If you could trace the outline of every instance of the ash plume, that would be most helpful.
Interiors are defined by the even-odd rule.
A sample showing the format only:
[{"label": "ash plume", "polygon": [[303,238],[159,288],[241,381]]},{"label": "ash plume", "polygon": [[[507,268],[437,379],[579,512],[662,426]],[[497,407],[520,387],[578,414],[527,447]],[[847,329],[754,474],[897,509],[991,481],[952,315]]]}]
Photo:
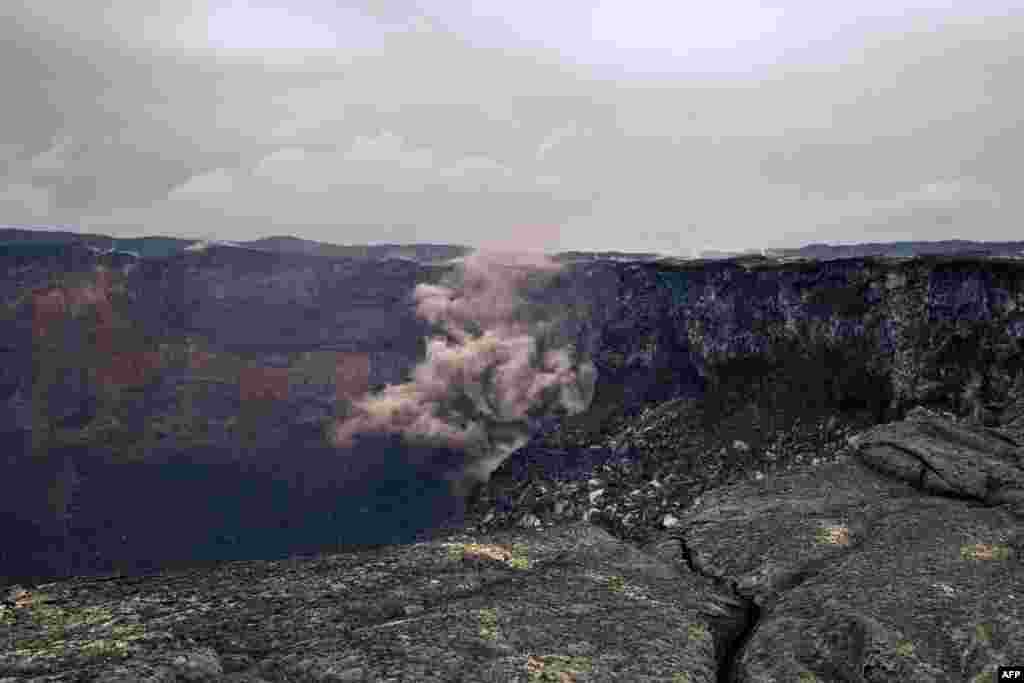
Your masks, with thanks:
[{"label": "ash plume", "polygon": [[426,357],[414,370],[410,380],[354,401],[352,415],[334,426],[333,443],[339,447],[351,447],[355,435],[362,433],[393,433],[410,442],[460,451],[468,458],[461,472],[448,477],[455,495],[466,495],[476,483],[485,482],[500,463],[529,440],[531,420],[544,416],[585,411],[593,397],[597,371],[590,361],[579,362],[570,344],[556,349],[554,326],[546,307],[523,297],[533,287],[541,286],[562,267],[541,255],[474,251],[441,285],[420,284],[413,292],[418,314],[438,328],[438,333],[426,341]]}]

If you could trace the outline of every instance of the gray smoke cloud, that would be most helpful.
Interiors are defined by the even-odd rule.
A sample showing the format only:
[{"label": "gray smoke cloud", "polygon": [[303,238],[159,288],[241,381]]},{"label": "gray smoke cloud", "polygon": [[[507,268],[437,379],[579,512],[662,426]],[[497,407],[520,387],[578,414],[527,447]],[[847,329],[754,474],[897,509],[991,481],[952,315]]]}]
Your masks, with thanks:
[{"label": "gray smoke cloud", "polygon": [[427,339],[425,359],[414,370],[410,380],[353,402],[353,414],[335,425],[333,441],[337,447],[351,447],[355,435],[362,433],[396,433],[410,442],[453,449],[467,454],[467,463],[461,473],[449,476],[455,495],[465,495],[477,482],[485,482],[501,463],[529,440],[531,420],[554,414],[576,414],[589,408],[598,374],[592,362],[578,360],[571,345],[554,348],[554,323],[545,307],[523,297],[530,287],[543,284],[562,267],[541,254],[476,251],[465,258],[442,285],[420,284],[413,293],[419,315],[439,328],[439,335]]}]

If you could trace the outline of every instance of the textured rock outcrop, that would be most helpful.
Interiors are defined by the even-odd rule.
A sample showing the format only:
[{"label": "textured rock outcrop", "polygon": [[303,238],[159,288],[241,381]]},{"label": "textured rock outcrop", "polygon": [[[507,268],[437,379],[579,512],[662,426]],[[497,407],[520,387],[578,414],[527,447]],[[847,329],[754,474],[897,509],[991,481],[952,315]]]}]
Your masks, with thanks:
[{"label": "textured rock outcrop", "polygon": [[968,429],[937,418],[919,408],[911,412],[905,422],[879,426],[857,437],[853,442],[860,450],[862,462],[892,477],[911,482],[925,491],[954,498],[977,501],[990,506],[1009,505],[1019,515],[1024,515],[1024,455],[1019,441],[994,429]]},{"label": "textured rock outcrop", "polygon": [[[295,561],[287,572],[273,563],[251,563],[179,577],[15,588],[0,617],[0,631],[17,641],[0,659],[0,675],[43,678],[79,668],[105,679],[284,680],[305,675],[428,680],[432,674],[486,680],[589,675],[590,679],[987,681],[996,665],[1024,660],[1021,513],[1024,382],[1024,277],[1017,261],[973,258],[859,259],[815,263],[746,258],[704,263],[592,260],[570,263],[550,282],[526,294],[560,315],[549,343],[571,345],[598,368],[597,396],[585,414],[547,423],[467,502],[454,541],[434,540],[359,559]],[[0,501],[29,501],[6,514],[60,551],[76,512],[80,474],[98,461],[156,463],[174,454],[278,452],[311,480],[331,468],[356,464],[305,455],[349,402],[377,386],[404,381],[421,357],[430,327],[415,314],[413,287],[439,281],[453,266],[394,259],[378,262],[215,246],[153,260],[77,247],[4,260],[0,412],[8,470],[0,480]],[[198,483],[174,505],[199,506]],[[337,522],[340,529],[363,524],[354,512]],[[158,611],[131,612],[131,595]],[[444,621],[448,640],[438,644],[435,618]],[[294,650],[348,653],[296,658]],[[96,653],[97,643],[114,640],[116,652]],[[909,409],[917,404],[940,406],[946,414]],[[131,623],[112,625],[115,610]]]},{"label": "textured rock outcrop", "polygon": [[[236,441],[225,428],[233,417],[237,421],[245,404],[263,401],[259,436],[266,444],[286,438],[287,426],[330,418],[338,395],[359,395],[372,386],[401,381],[415,363],[427,328],[410,307],[409,294],[427,270],[412,261],[389,261],[384,264],[212,247],[202,252],[180,254],[170,260],[134,260],[112,264],[109,257],[72,250],[59,260],[38,262],[7,270],[6,318],[2,322],[5,345],[4,397],[12,408],[1,412],[5,431],[34,429],[28,411],[15,409],[45,382],[44,371],[63,375],[60,389],[45,396],[50,423],[60,426],[106,394],[136,391],[134,402],[113,395],[111,411],[126,413],[117,418],[132,425],[175,418],[180,428],[164,437],[180,437],[184,448],[189,438],[230,447]],[[140,441],[143,430],[126,430],[123,441]],[[211,422],[205,433],[195,420]]]},{"label": "textured rock outcrop", "polygon": [[[1015,488],[1024,476],[1024,450],[1019,443],[929,416],[863,434],[848,461],[715,491],[683,515],[675,535],[693,570],[728,584],[752,606],[757,620],[738,650],[732,681],[797,680],[811,673],[818,680],[990,680],[996,665],[1006,665],[1024,656],[1024,579],[1022,510],[1001,504],[1012,487],[995,496],[977,488],[978,464]],[[945,490],[940,490],[892,454],[893,447],[944,464]]]},{"label": "textured rock outcrop", "polygon": [[[469,527],[484,536],[511,526],[547,532],[571,520],[587,519],[621,537],[638,539],[649,553],[709,581],[723,592],[705,608],[722,661],[717,680],[856,680],[989,681],[998,665],[1007,665],[1024,657],[1024,510],[1019,493],[1024,472],[1024,442],[1007,430],[973,425],[917,407],[904,420],[850,433],[840,425],[836,439],[817,451],[813,442],[783,441],[758,460],[736,461],[735,452],[750,450],[742,441],[723,447],[686,448],[686,436],[659,445],[660,459],[607,457],[588,472],[566,476],[563,458],[530,458],[528,450],[513,456],[482,495]],[[736,475],[725,486],[706,462],[735,466]],[[661,407],[681,415],[674,401]],[[649,436],[665,437],[664,425]],[[647,522],[650,534],[635,533]],[[652,415],[640,424],[657,425]]]},{"label": "textured rock outcrop", "polygon": [[[997,668],[1024,660],[1024,516],[1004,494],[1024,478],[1024,445],[1007,435],[917,411],[908,420],[864,432],[833,462],[797,466],[709,491],[667,521],[662,535],[640,549],[584,521],[473,533],[465,531],[411,545],[277,562],[245,562],[131,578],[79,579],[29,587],[12,586],[0,608],[0,631],[11,646],[0,652],[0,675],[20,680],[174,681],[398,680],[403,681],[730,681],[928,681],[994,682]],[[940,468],[945,485],[938,488],[892,454],[894,448]],[[977,487],[979,470],[1009,484],[1008,488]]]},{"label": "textured rock outcrop", "polygon": [[[271,252],[220,246],[157,260],[72,248],[53,258],[2,258],[4,315],[0,322],[4,358],[0,389],[2,431],[31,430],[34,423],[26,404],[40,400],[37,373],[56,372],[62,387],[46,396],[51,423],[93,419],[104,386],[139,391],[145,400],[131,401],[136,413],[121,420],[134,424],[190,402],[180,421],[226,414],[201,437],[226,447],[233,441],[224,425],[256,394],[243,389],[243,377],[287,369],[288,398],[272,393],[259,427],[264,444],[287,439],[285,426],[300,420],[312,425],[332,418],[338,374],[352,357],[330,358],[336,352],[367,354],[368,375],[365,387],[352,386],[353,392],[403,381],[423,355],[423,338],[432,330],[416,315],[411,294],[416,284],[436,281],[453,266],[430,266],[407,260],[368,261]],[[972,370],[979,374],[983,402],[998,402],[1006,392],[995,378],[1024,368],[1024,261],[934,258],[906,260],[864,259],[794,263],[758,258],[713,262],[641,262],[595,261],[568,264],[551,286],[531,294],[560,313],[557,338],[596,362],[605,399],[628,411],[649,399],[702,395],[724,361],[771,350],[773,342],[784,338],[861,347],[863,361],[888,384],[890,417],[931,399],[947,404],[961,394]],[[963,358],[982,335],[1001,358]],[[199,373],[196,357],[217,358]]]},{"label": "textured rock outcrop", "polygon": [[[417,314],[412,294],[417,284],[438,282],[457,265],[396,258],[344,258],[216,245],[150,259],[84,245],[42,246],[37,250],[0,252],[0,432],[8,465],[39,470],[9,474],[6,495],[35,500],[39,510],[25,517],[41,522],[49,510],[48,533],[59,536],[75,504],[74,470],[85,453],[91,461],[240,460],[258,452],[287,459],[310,448],[331,449],[323,435],[354,399],[382,386],[404,382],[424,355],[424,339],[435,330]],[[556,453],[578,469],[647,448],[645,438],[627,431],[652,402],[748,392],[746,364],[762,355],[775,364],[758,391],[764,400],[749,423],[758,424],[763,442],[776,430],[774,387],[789,381],[789,392],[817,402],[818,418],[834,409],[867,411],[875,422],[897,418],[914,404],[934,404],[994,425],[1008,419],[1012,381],[1024,368],[1024,261],[986,258],[854,259],[814,262],[748,257],[723,261],[588,259],[568,262],[552,280],[527,289],[523,296],[556,313],[549,340],[595,362],[598,376],[595,399],[586,413],[555,422],[539,420],[529,454]],[[465,458],[439,457],[435,474],[465,466]],[[455,253],[439,247],[428,251],[430,260]],[[24,482],[50,482],[39,491]],[[787,366],[790,355],[807,364]],[[768,450],[758,443],[751,458]]]},{"label": "textured rock outcrop", "polygon": [[[983,329],[1019,363],[1024,341],[1024,263],[1013,261],[929,258],[908,260],[853,259],[840,261],[781,264],[768,259],[690,264],[598,264],[572,272],[572,283],[591,294],[568,298],[585,301],[583,347],[597,357],[600,369],[631,386],[658,379],[659,391],[667,391],[663,378],[670,378],[668,390],[713,377],[715,364],[745,354],[769,351],[773,339],[799,336],[838,345],[867,341],[866,357],[890,383],[894,409],[905,409],[926,398],[944,372],[955,373],[954,362],[935,353],[958,335]],[[994,362],[985,367],[996,373]]]}]

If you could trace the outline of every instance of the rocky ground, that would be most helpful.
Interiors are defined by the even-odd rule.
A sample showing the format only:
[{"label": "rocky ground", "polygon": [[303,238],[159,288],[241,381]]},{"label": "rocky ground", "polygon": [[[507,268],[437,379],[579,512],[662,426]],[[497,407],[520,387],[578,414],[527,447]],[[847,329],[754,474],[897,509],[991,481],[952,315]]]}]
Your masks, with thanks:
[{"label": "rocky ground", "polygon": [[872,425],[869,415],[863,414],[824,418],[771,432],[762,440],[751,407],[735,412],[710,432],[703,427],[701,404],[693,399],[677,399],[647,407],[633,420],[614,420],[599,443],[588,446],[584,458],[571,449],[572,434],[554,433],[546,435],[513,456],[467,506],[468,530],[482,532],[514,526],[535,529],[568,520],[591,521],[618,537],[640,544],[646,543],[660,531],[676,524],[682,511],[699,500],[703,493],[731,483],[781,474],[797,468],[834,462],[848,454],[848,438]]},{"label": "rocky ground", "polygon": [[[0,612],[0,682],[100,681],[106,683],[197,681],[248,683],[287,681],[645,682],[702,683],[897,681],[993,683],[996,666],[1024,662],[1024,441],[1009,422],[996,430],[917,408],[902,421],[874,426],[847,437],[853,426],[836,419],[823,446],[811,427],[796,428],[763,446],[722,442],[697,456],[655,445],[666,436],[647,428],[663,419],[680,425],[696,419],[691,406],[679,401],[654,408],[627,431],[613,430],[618,451],[593,449],[596,469],[585,458],[552,462],[549,473],[522,456],[504,469],[526,475],[517,487],[508,472],[478,497],[468,527],[410,545],[281,561],[244,561],[136,577],[78,579],[9,590]],[[642,547],[618,537],[618,528],[649,539]]]}]

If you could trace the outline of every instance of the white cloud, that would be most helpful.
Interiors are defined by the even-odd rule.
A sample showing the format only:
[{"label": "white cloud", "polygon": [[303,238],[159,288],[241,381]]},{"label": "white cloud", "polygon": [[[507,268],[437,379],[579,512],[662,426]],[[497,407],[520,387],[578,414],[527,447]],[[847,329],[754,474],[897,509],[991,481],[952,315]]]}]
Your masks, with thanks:
[{"label": "white cloud", "polygon": [[538,147],[536,157],[539,160],[543,160],[548,156],[551,151],[573,139],[580,138],[587,138],[595,136],[593,128],[580,128],[576,121],[571,121],[565,125],[556,129],[547,135],[542,141]]},{"label": "white cloud", "polygon": [[236,1],[212,7],[208,19],[208,34],[210,43],[215,47],[233,49],[332,48],[337,46],[339,37],[329,24],[308,12],[304,12],[285,6],[262,5],[246,1]]},{"label": "white cloud", "polygon": [[591,16],[590,29],[595,42],[605,43],[628,50],[660,51],[683,56],[689,51],[704,49],[726,49],[737,51],[741,42],[753,42],[777,31],[785,11],[779,7],[749,0],[715,3],[675,3],[650,0],[635,0],[629,3],[607,1],[598,3]]},{"label": "white cloud", "polygon": [[270,105],[281,113],[283,120],[275,124],[269,124],[269,137],[275,140],[293,140],[297,141],[306,136],[316,137],[318,132],[344,122],[344,105],[336,82],[311,88],[294,89],[284,94],[271,98]]},{"label": "white cloud", "polygon": [[939,180],[927,183],[912,194],[912,198],[929,203],[939,203],[969,201],[986,201],[998,204],[1001,198],[1001,193],[992,187],[969,178],[959,178],[951,180]]},{"label": "white cloud", "polygon": [[35,156],[29,161],[28,166],[32,172],[45,173],[58,173],[64,171],[69,163],[73,161],[72,156],[75,150],[74,140],[68,134],[54,138],[52,146],[45,151]]},{"label": "white cloud", "polygon": [[955,208],[967,204],[986,204],[998,207],[1002,196],[996,189],[969,178],[955,178],[957,179],[936,180],[924,183],[914,188],[888,195],[862,195],[845,203],[858,207],[862,213],[875,213],[887,211],[902,212],[916,208],[929,209]]},{"label": "white cloud", "polygon": [[307,161],[308,157],[306,152],[303,148],[295,147],[286,147],[277,150],[260,160],[256,165],[253,172],[254,175],[272,177],[282,168],[288,168],[293,164],[299,164]]},{"label": "white cloud", "polygon": [[177,199],[185,199],[215,195],[231,194],[235,188],[235,180],[229,169],[219,168],[214,170],[191,178],[181,185],[175,188],[169,193],[168,198]]},{"label": "white cloud", "polygon": [[473,176],[475,174],[486,173],[504,175],[508,173],[507,169],[503,165],[492,159],[476,156],[462,157],[454,163],[442,169],[441,170],[441,175],[446,178],[465,178]]},{"label": "white cloud", "polygon": [[15,143],[6,143],[0,142],[0,162],[9,162],[14,161],[23,150],[23,146]]},{"label": "white cloud", "polygon": [[536,178],[536,183],[542,187],[558,187],[564,185],[564,180],[558,176],[548,175],[541,175]]},{"label": "white cloud", "polygon": [[345,160],[352,162],[375,162],[393,164],[400,168],[414,170],[426,170],[432,168],[434,163],[433,154],[430,150],[423,148],[416,148],[408,145],[402,137],[390,131],[386,131],[377,136],[358,136],[354,141],[351,148],[345,155]]},{"label": "white cloud", "polygon": [[[769,16],[754,15],[754,25],[732,26],[722,10],[652,8],[645,16],[598,16],[600,28],[616,47],[586,37],[592,4],[571,1],[553,6],[447,3],[430,6],[435,28],[425,34],[409,30],[419,10],[398,0],[384,0],[372,8],[323,2],[219,1],[220,6],[274,7],[280,21],[257,11],[240,18],[264,23],[248,36],[281,42],[299,37],[313,18],[352,44],[340,49],[314,49],[316,40],[289,49],[209,50],[205,1],[111,0],[101,12],[82,3],[39,0],[5,6],[0,27],[0,64],[19,64],[5,76],[4,125],[0,131],[1,222],[22,215],[35,221],[131,227],[138,233],[198,224],[238,241],[262,234],[292,233],[313,239],[388,239],[460,242],[535,239],[547,246],[561,229],[561,248],[682,249],[713,243],[725,248],[785,243],[806,234],[818,241],[856,236],[869,223],[930,238],[938,225],[968,226],[972,236],[995,239],[1019,233],[1020,202],[1014,198],[1022,143],[1020,71],[1024,63],[1024,19],[1019,12],[990,21],[979,4],[973,21],[936,20],[911,27],[888,10],[851,4],[838,17],[867,13],[875,17],[831,40],[833,11],[788,5],[774,43],[757,54],[787,47],[775,64],[724,73],[753,56],[748,43],[712,59],[716,39],[759,34]],[[699,60],[672,43],[676,20],[688,20],[680,35],[694,35]],[[246,24],[217,26],[239,40]],[[373,25],[374,34],[361,44],[356,33]]]},{"label": "white cloud", "polygon": [[253,185],[253,181],[270,182],[278,189],[284,188],[304,193],[327,192],[342,192],[347,188],[372,189],[381,193],[437,192],[507,194],[540,193],[566,187],[565,179],[555,174],[538,174],[530,167],[516,169],[492,158],[474,155],[453,158],[429,148],[411,144],[393,132],[385,132],[375,136],[357,136],[348,150],[330,149],[312,150],[296,147],[287,147],[276,150],[256,163],[247,182],[253,192],[266,190]]},{"label": "white cloud", "polygon": [[0,190],[0,212],[3,212],[4,222],[45,219],[50,215],[52,208],[52,199],[51,194],[46,188],[38,187],[28,183],[17,182],[8,185]]}]

